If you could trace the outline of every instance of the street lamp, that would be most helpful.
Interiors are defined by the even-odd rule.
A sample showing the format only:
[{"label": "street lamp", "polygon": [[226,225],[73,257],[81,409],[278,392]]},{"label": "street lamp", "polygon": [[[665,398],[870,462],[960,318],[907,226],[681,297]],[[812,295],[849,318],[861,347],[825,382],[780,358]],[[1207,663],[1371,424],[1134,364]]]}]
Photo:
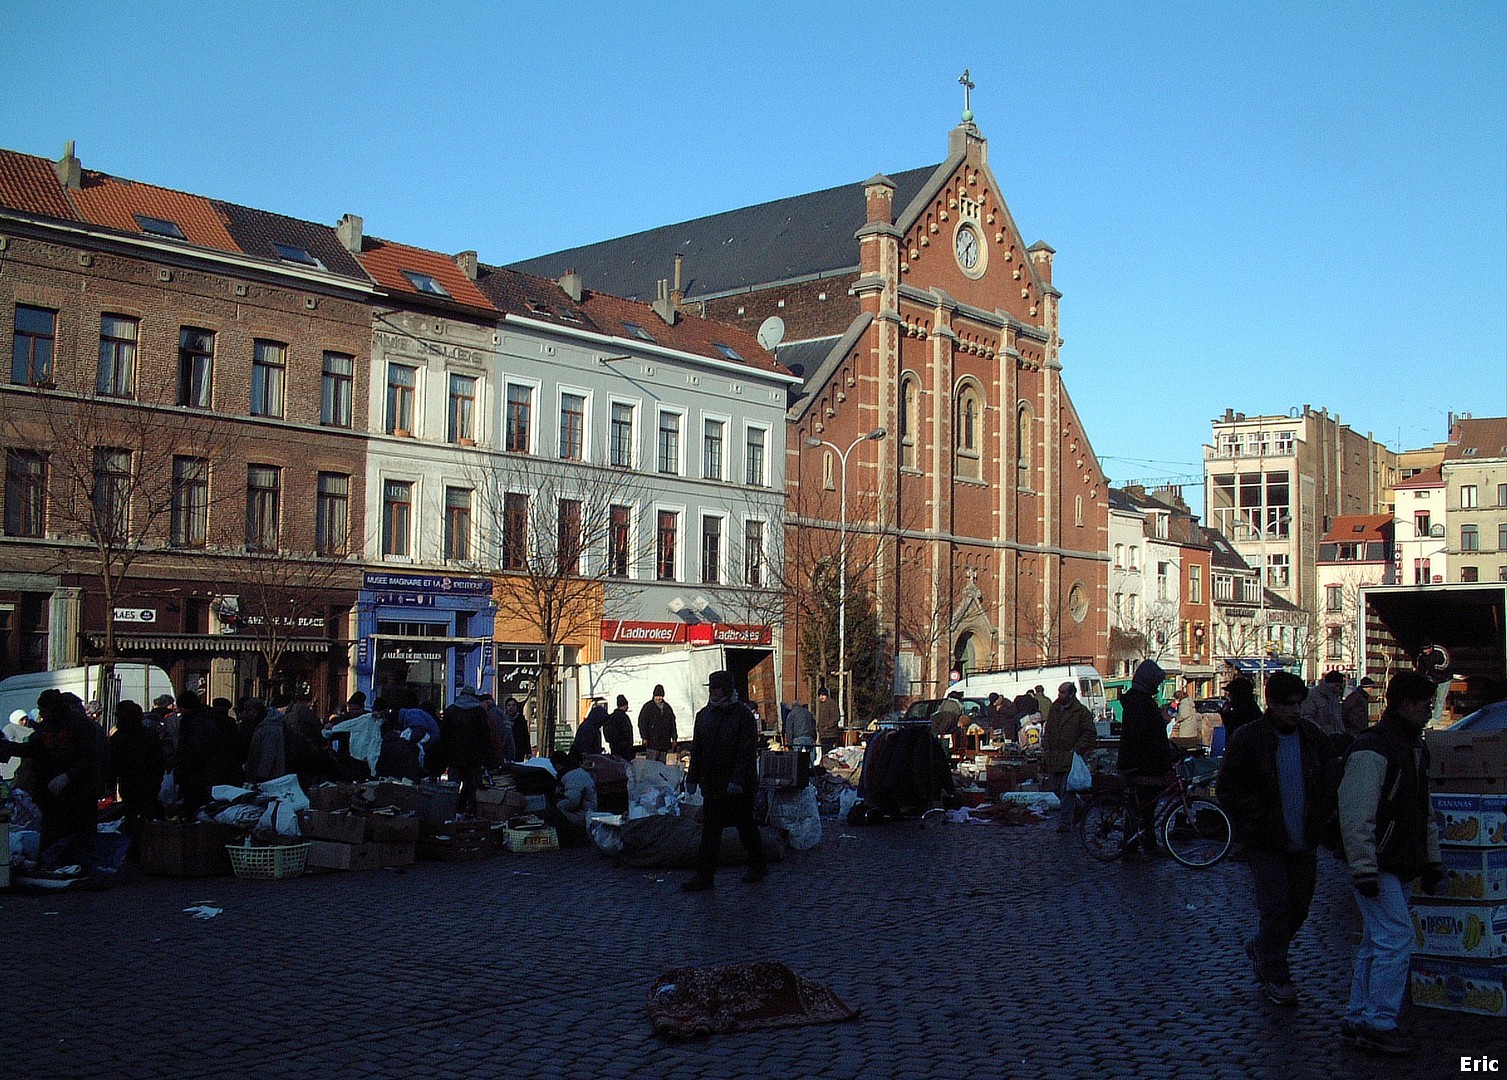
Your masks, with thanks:
[{"label": "street lamp", "polygon": [[846,569],[847,547],[846,481],[848,456],[855,447],[865,441],[878,441],[886,438],[887,430],[881,426],[855,438],[845,451],[832,443],[810,436],[804,440],[807,447],[827,447],[838,454],[840,465],[839,575],[839,654],[838,673],[840,685],[838,690],[839,726],[845,729],[847,724],[846,620]]}]

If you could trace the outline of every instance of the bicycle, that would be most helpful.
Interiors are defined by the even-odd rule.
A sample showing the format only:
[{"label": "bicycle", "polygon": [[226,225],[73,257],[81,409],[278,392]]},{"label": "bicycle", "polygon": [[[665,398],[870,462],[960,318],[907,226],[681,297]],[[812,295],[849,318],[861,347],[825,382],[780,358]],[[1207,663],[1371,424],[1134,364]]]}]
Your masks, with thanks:
[{"label": "bicycle", "polygon": [[[1195,793],[1212,783],[1216,771],[1199,768],[1197,759],[1184,759],[1170,773],[1158,798],[1153,815],[1154,840],[1180,864],[1197,870],[1215,865],[1228,854],[1234,836],[1229,817],[1212,797]],[[1091,798],[1082,814],[1079,826],[1081,843],[1091,856],[1103,862],[1113,862],[1143,839],[1144,831],[1133,791],[1127,786],[1124,791],[1106,792]]]}]

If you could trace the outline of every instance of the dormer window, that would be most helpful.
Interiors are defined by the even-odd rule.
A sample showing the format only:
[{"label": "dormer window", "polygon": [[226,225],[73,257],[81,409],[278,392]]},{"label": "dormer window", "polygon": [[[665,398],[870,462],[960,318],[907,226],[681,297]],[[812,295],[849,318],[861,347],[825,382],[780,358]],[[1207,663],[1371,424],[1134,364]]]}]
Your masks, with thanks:
[{"label": "dormer window", "polygon": [[528,310],[532,313],[552,318],[555,314],[554,310],[548,305],[539,301],[529,300],[525,302]]},{"label": "dormer window", "polygon": [[403,275],[410,283],[414,289],[421,293],[448,298],[451,294],[432,276],[424,273],[408,270],[401,270]]},{"label": "dormer window", "polygon": [[642,325],[632,322],[625,321],[621,324],[625,330],[633,336],[645,341],[653,343],[657,343],[655,338]]},{"label": "dormer window", "polygon": [[273,246],[279,258],[284,261],[312,267],[320,269],[324,269],[322,262],[314,256],[305,248],[300,246],[274,243]]},{"label": "dormer window", "polygon": [[133,214],[134,219],[141,230],[149,234],[180,240],[186,240],[185,235],[179,225],[173,221],[142,214]]},{"label": "dormer window", "polygon": [[737,362],[744,362],[744,358],[734,349],[730,346],[726,344],[718,342],[712,342],[713,347],[726,359]]}]

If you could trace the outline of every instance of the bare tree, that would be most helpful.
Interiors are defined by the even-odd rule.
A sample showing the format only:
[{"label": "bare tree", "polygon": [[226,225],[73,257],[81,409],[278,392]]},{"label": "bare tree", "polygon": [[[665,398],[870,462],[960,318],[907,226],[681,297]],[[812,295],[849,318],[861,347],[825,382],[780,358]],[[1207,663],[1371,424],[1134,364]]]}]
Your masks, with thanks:
[{"label": "bare tree", "polygon": [[536,687],[539,715],[539,754],[552,752],[559,715],[558,689],[564,644],[591,636],[592,624],[625,609],[635,590],[629,570],[653,544],[653,523],[645,524],[639,544],[632,542],[631,508],[644,496],[635,474],[627,470],[572,464],[523,454],[490,454],[474,460],[466,469],[474,493],[484,550],[469,550],[469,531],[447,529],[445,556],[451,562],[465,562],[497,578],[498,620],[525,627],[542,648]]},{"label": "bare tree", "polygon": [[0,418],[0,429],[12,451],[31,455],[44,481],[48,536],[57,540],[46,548],[55,571],[96,579],[105,605],[103,656],[109,662],[118,656],[112,610],[134,595],[130,572],[144,554],[173,549],[192,551],[204,544],[212,492],[210,469],[223,459],[229,440],[228,421],[209,413],[164,403],[174,401],[175,383],[136,386],[133,397],[117,396],[94,389],[12,388]]}]

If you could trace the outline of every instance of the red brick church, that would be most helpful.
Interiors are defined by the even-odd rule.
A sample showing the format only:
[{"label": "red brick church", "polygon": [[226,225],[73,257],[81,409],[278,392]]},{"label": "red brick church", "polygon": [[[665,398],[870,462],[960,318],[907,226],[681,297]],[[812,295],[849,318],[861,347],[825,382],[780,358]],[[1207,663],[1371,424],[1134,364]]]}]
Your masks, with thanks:
[{"label": "red brick church", "polygon": [[[663,303],[753,330],[804,383],[792,396],[787,417],[784,668],[786,700],[809,700],[838,667],[832,648],[838,553],[846,548],[847,616],[863,618],[861,596],[876,619],[897,694],[937,697],[951,670],[1014,668],[1085,656],[1103,664],[1107,649],[1107,483],[1061,376],[1058,290],[1052,285],[1052,247],[1023,240],[988,162],[988,144],[966,111],[940,164],[701,218],[519,263],[516,268],[553,277],[577,269],[589,287],[647,300],[657,286]],[[849,670],[874,657],[846,657]],[[840,527],[846,486],[846,532]]]}]

